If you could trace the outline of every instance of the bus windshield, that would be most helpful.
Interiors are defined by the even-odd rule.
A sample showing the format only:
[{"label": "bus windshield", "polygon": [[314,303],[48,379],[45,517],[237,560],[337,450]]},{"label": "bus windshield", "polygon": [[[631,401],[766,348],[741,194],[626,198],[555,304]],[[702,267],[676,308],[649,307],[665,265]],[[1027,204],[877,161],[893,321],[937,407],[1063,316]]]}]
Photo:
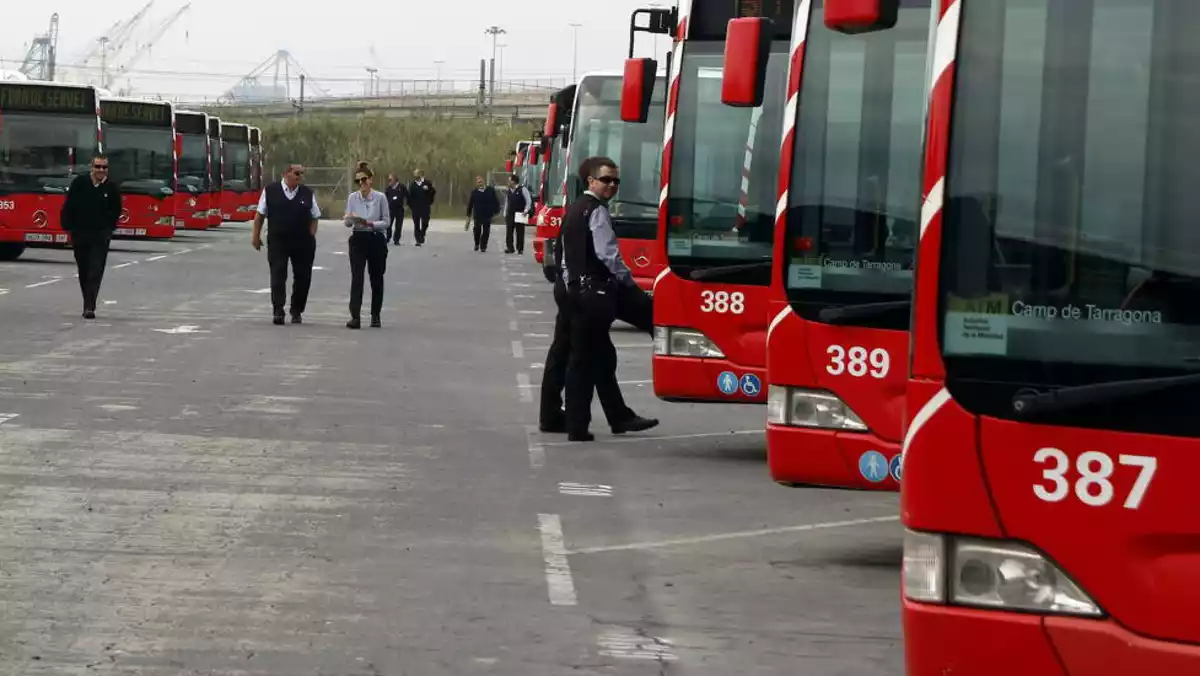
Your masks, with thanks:
[{"label": "bus windshield", "polygon": [[224,166],[223,170],[226,189],[243,190],[249,189],[249,176],[250,150],[248,144],[244,141],[231,141],[224,144]]},{"label": "bus windshield", "polygon": [[140,126],[121,126],[104,124],[104,136],[107,154],[110,161],[110,178],[118,184],[123,192],[130,193],[161,195],[168,194],[174,183],[174,153],[171,129]]},{"label": "bus windshield", "polygon": [[[770,260],[772,251],[789,44],[785,41],[774,41],[770,53],[763,106],[756,108],[734,108],[721,103],[724,42],[692,41],[684,44],[679,99],[676,115],[668,206],[668,256],[671,267],[678,272],[683,268],[701,268]],[[730,275],[729,281],[769,285],[769,270],[739,280]]]},{"label": "bus windshield", "polygon": [[568,159],[567,149],[563,147],[556,139],[551,155],[550,173],[547,177],[547,206],[560,208],[565,206],[565,195],[564,184]]},{"label": "bus windshield", "polygon": [[[1200,25],[1200,4],[1192,0],[1009,0],[1003,3],[964,3],[941,250],[941,332],[948,377],[989,383],[1071,385],[1196,372],[1200,367],[1200,231],[1194,227],[1194,160],[1200,153],[1195,114],[1200,108],[1200,89],[1194,86],[1200,55],[1193,45],[1195,25]],[[1141,425],[1164,434],[1154,421],[1191,413],[1191,405],[1149,407],[1150,396],[1107,407],[1087,423],[1092,426]],[[1170,397],[1187,402],[1197,388],[1176,388]],[[1193,422],[1184,433],[1195,435],[1200,424]],[[996,415],[1013,415],[1010,406]]]},{"label": "bus windshield", "polygon": [[536,199],[539,186],[541,182],[541,176],[543,164],[539,157],[539,162],[535,164],[527,162],[524,168],[524,175],[522,178],[522,184],[526,186],[530,191],[531,195]]},{"label": "bus windshield", "polygon": [[[817,320],[825,307],[905,300],[911,298],[920,198],[925,97],[924,92],[930,0],[904,0],[894,29],[850,36],[825,27],[821,12],[813,10],[808,33],[798,107],[792,179],[787,207],[786,288],[794,309],[806,319]],[[900,306],[897,311],[868,316],[855,323],[881,328],[908,330],[909,308]]]},{"label": "bus windshield", "polygon": [[179,159],[178,171],[180,188],[194,192],[203,192],[209,190],[210,180],[207,161],[208,157],[206,147],[207,137],[199,134],[183,134],[182,153]]},{"label": "bus windshield", "polygon": [[209,136],[209,144],[211,168],[211,174],[210,189],[217,192],[223,188],[223,171],[228,171],[228,168],[222,168],[221,151],[222,143],[218,137]]},{"label": "bus windshield", "polygon": [[62,192],[68,187],[77,173],[85,173],[98,146],[96,117],[83,115],[6,112],[0,125],[0,193],[9,194],[20,192]]},{"label": "bus windshield", "polygon": [[[572,121],[573,129],[571,159],[576,168],[589,156],[606,156],[618,163],[623,181],[616,195],[609,205],[619,237],[642,239],[655,239],[659,205],[663,128],[665,121],[665,77],[656,78],[649,118],[645,124],[632,124],[621,121],[620,107],[622,78],[618,76],[585,77],[577,90],[576,111]],[[579,195],[585,189],[575,172],[571,172],[572,195]]]}]

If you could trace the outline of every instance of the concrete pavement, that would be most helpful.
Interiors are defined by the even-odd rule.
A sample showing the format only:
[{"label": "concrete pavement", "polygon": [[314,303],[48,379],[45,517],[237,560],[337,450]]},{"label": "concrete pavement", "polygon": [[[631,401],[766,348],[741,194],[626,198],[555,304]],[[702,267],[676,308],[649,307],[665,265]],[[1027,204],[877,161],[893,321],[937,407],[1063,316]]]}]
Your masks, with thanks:
[{"label": "concrete pavement", "polygon": [[251,250],[247,224],[182,235],[169,242],[119,242],[111,257],[96,322],[83,321],[70,250],[31,250],[18,262],[0,264],[0,593],[0,674],[503,674],[512,676],[578,674],[901,674],[898,581],[900,534],[895,496],[776,487],[766,475],[760,408],[666,404],[651,394],[648,336],[615,328],[626,398],[638,412],[664,420],[652,433],[614,438],[597,410],[594,445],[536,433],[536,391],[555,312],[549,289],[531,258],[502,255],[503,227],[494,228],[490,254],[475,254],[460,221],[439,221],[424,248],[413,247],[409,222],[404,246],[390,249],[383,329],[347,330],[348,265],[344,227],[322,224],[312,296],[303,326],[271,326],[265,254]]}]

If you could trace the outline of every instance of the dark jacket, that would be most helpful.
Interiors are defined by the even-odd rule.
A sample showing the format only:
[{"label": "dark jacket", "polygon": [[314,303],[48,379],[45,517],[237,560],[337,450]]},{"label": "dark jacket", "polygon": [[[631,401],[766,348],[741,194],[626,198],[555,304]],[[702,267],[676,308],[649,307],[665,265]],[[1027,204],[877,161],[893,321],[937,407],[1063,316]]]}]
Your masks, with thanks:
[{"label": "dark jacket", "polygon": [[398,182],[395,186],[386,188],[385,193],[387,197],[390,213],[393,218],[402,218],[406,201],[408,197],[408,192],[406,186]]},{"label": "dark jacket", "polygon": [[116,230],[122,210],[122,200],[118,187],[114,181],[110,180],[95,186],[89,173],[76,177],[69,188],[60,216],[63,229],[69,232]]},{"label": "dark jacket", "polygon": [[[604,282],[614,276],[597,254],[590,225],[592,213],[604,205],[589,194],[585,194],[568,208],[560,233],[562,255],[566,258],[568,272],[567,287],[577,284],[585,278]],[[556,257],[561,264],[562,259],[556,251]]]},{"label": "dark jacket", "polygon": [[486,186],[482,188],[478,188],[472,191],[469,197],[467,207],[467,216],[472,216],[479,221],[486,221],[495,217],[500,211],[500,203],[494,188]]},{"label": "dark jacket", "polygon": [[415,214],[428,214],[430,211],[437,192],[431,180],[425,178],[423,184],[419,184],[415,181],[411,182],[408,187],[408,199],[410,210]]},{"label": "dark jacket", "polygon": [[314,196],[313,191],[306,185],[299,185],[295,196],[292,200],[287,199],[281,182],[276,181],[265,187],[267,212],[266,217],[268,237],[274,239],[281,237],[295,237],[308,238],[312,236],[311,224],[314,219],[311,212]]}]

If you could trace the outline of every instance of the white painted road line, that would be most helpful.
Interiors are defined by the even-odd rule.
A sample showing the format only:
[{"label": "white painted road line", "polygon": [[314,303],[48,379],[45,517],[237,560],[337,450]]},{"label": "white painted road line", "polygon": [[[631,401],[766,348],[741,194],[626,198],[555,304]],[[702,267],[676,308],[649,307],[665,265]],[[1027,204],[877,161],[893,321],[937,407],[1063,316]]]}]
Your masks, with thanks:
[{"label": "white painted road line", "polygon": [[[756,430],[749,430],[721,432],[672,435],[650,436],[605,439],[600,443],[641,443],[659,441],[664,441],[705,438],[751,435],[765,435],[765,430],[760,429]],[[548,446],[577,446],[576,442],[555,442],[546,444]]]},{"label": "white painted road line", "polygon": [[541,533],[546,577],[550,602],[554,605],[565,606],[573,606],[577,604],[576,594],[564,544],[559,515],[539,514],[539,529]]},{"label": "white painted road line", "polygon": [[[528,315],[540,315],[544,314],[544,311],[540,310],[521,310],[519,314]],[[510,300],[511,303],[511,299]]]},{"label": "white painted road line", "polygon": [[527,424],[526,428],[531,469],[540,470],[545,464],[545,448],[541,441],[538,440],[536,435],[539,433],[537,426]]},{"label": "white painted road line", "polygon": [[6,295],[11,292],[10,291],[9,289],[4,288],[0,288],[0,296]]},{"label": "white painted road line", "polygon": [[131,261],[114,266],[114,269],[120,269],[128,267],[138,263],[135,261]]},{"label": "white painted road line", "polygon": [[10,413],[0,413],[0,426],[18,417],[20,414]]},{"label": "white painted road line", "polygon": [[598,636],[599,654],[617,658],[634,659],[660,662],[675,661],[679,658],[672,650],[672,642],[662,638],[638,634],[631,629],[623,628],[608,631]]},{"label": "white painted road line", "polygon": [[523,337],[530,338],[551,338],[551,334],[535,333],[525,333]]},{"label": "white painted road line", "polygon": [[522,342],[518,340],[514,340],[512,343],[512,352],[514,358],[520,360],[524,359],[524,348]]},{"label": "white painted road line", "polygon": [[62,277],[31,284],[25,286],[26,289],[31,289],[45,286],[56,283],[62,280]]},{"label": "white painted road line", "polygon": [[177,256],[184,255],[191,252],[193,250],[191,249],[183,249],[172,254],[173,256]]},{"label": "white painted road line", "polygon": [[836,529],[895,522],[900,520],[900,516],[885,516],[879,517],[830,522],[728,533],[633,544],[584,548],[568,552],[572,555],[603,553],[621,551],[638,551],[708,543],[728,540]]},{"label": "white painted road line", "polygon": [[574,496],[601,497],[613,497],[613,487],[608,485],[592,484],[582,484],[570,482],[559,482],[559,494]]},{"label": "white painted road line", "polygon": [[528,373],[519,373],[516,375],[520,397],[520,401],[523,403],[533,403],[533,398],[530,383],[530,379]]},{"label": "white painted road line", "polygon": [[147,262],[152,262],[164,259],[168,256],[166,255],[157,255],[159,256],[154,256],[146,259]]},{"label": "white painted road line", "polygon": [[614,348],[619,350],[626,349],[651,349],[654,345],[651,343],[646,343],[644,344],[641,343],[637,344],[614,344]]}]

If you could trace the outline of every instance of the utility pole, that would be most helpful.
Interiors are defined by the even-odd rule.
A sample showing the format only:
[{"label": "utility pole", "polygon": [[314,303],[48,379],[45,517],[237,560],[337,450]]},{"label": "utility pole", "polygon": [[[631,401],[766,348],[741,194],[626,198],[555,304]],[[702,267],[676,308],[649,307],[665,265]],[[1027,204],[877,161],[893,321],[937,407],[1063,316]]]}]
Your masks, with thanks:
[{"label": "utility pole", "polygon": [[501,84],[501,86],[504,81],[503,73],[504,55],[504,50],[509,45],[501,44],[497,46],[499,50],[498,80]]},{"label": "utility pole", "polygon": [[437,82],[436,89],[437,93],[441,93],[442,86],[441,73],[441,66],[446,62],[443,60],[435,60],[434,63],[436,68],[437,74]]},{"label": "utility pole", "polygon": [[368,86],[368,96],[379,96],[379,89],[376,75],[378,71],[377,68],[371,67],[367,67],[366,69],[369,75]]},{"label": "utility pole", "polygon": [[109,38],[105,36],[100,38],[101,46],[101,87],[107,89],[108,85],[107,78],[107,57],[109,41]]},{"label": "utility pole", "polygon": [[508,32],[497,25],[494,25],[485,30],[485,35],[491,35],[493,42],[493,48],[491,64],[491,79],[489,109],[489,114],[494,104],[495,95],[496,63],[499,36]]},{"label": "utility pole", "polygon": [[573,69],[572,82],[569,84],[576,84],[578,81],[578,76],[577,72],[578,68],[578,29],[582,27],[583,24],[577,23],[570,23],[569,26],[573,28]]}]

